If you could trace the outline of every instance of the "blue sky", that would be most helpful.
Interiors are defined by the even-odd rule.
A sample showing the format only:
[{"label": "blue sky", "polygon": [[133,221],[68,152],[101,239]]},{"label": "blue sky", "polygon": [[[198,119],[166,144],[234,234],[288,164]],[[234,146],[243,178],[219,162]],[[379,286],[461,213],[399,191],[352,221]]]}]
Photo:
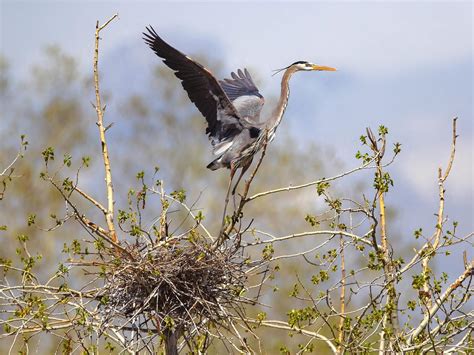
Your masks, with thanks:
[{"label": "blue sky", "polygon": [[392,139],[402,142],[403,152],[393,169],[400,194],[388,196],[398,205],[409,203],[414,208],[428,211],[421,219],[411,210],[401,211],[401,218],[406,217],[414,229],[424,223],[428,229],[433,227],[437,193],[436,175],[439,164],[445,166],[449,154],[451,118],[459,115],[459,146],[453,172],[447,184],[448,214],[461,221],[466,232],[474,230],[473,219],[473,53],[472,46],[473,6],[471,2],[411,2],[200,2],[54,1],[9,1],[1,0],[1,53],[10,60],[14,74],[20,78],[28,75],[29,65],[41,59],[41,49],[48,44],[57,44],[78,59],[83,70],[90,70],[94,26],[97,19],[103,21],[118,11],[120,20],[112,24],[103,35],[102,52],[104,61],[114,62],[117,70],[129,72],[128,79],[121,89],[140,85],[140,80],[147,77],[157,61],[144,47],[140,37],[145,25],[151,24],[168,41],[188,54],[205,53],[221,60],[228,71],[247,66],[261,84],[262,93],[267,96],[278,95],[280,76],[271,77],[271,71],[298,60],[306,60],[339,68],[337,73],[297,73],[291,84],[292,94],[283,126],[299,136],[302,144],[308,140],[332,147],[338,157],[350,167],[355,166],[354,153],[358,146],[358,136],[369,126],[388,125]]}]

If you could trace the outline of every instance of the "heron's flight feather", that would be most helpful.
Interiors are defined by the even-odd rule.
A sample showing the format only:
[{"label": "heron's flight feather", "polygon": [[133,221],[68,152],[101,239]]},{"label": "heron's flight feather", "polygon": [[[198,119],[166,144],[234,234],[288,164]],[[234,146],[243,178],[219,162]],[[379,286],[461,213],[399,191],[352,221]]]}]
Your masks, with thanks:
[{"label": "heron's flight feather", "polygon": [[219,82],[221,86],[226,93],[230,100],[233,101],[240,96],[247,95],[254,95],[258,97],[263,98],[258,89],[254,83],[246,68],[243,73],[241,69],[238,69],[237,74],[233,72],[231,74],[232,79],[224,79]]},{"label": "heron's flight feather", "polygon": [[241,118],[241,122],[244,126],[246,122],[251,125],[254,123],[258,124],[260,120],[260,113],[264,103],[264,99],[252,79],[247,69],[242,70],[238,68],[237,73],[233,72],[231,74],[232,79],[226,79],[219,81],[221,86],[235,107]]},{"label": "heron's flight feather", "polygon": [[160,38],[153,28],[154,27],[147,27],[148,33],[143,33],[145,41],[157,56],[161,57],[166,65],[175,71],[175,75],[181,80],[183,87],[192,101],[207,120],[208,126],[206,130],[213,144],[224,138],[237,134],[241,129],[239,114],[214,76],[207,69],[184,54],[172,47]]}]

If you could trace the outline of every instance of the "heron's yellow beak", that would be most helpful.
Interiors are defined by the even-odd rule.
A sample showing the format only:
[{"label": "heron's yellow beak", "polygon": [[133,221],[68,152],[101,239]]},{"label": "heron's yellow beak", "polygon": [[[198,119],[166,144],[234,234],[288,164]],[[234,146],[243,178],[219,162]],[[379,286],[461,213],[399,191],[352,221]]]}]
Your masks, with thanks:
[{"label": "heron's yellow beak", "polygon": [[325,66],[313,65],[312,68],[313,70],[322,71],[336,71],[336,69],[331,67]]}]

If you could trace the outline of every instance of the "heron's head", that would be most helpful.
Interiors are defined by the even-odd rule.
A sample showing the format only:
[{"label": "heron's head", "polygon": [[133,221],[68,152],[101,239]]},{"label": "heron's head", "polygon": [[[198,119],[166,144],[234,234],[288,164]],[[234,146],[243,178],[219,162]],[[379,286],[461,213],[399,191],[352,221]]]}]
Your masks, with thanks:
[{"label": "heron's head", "polygon": [[336,69],[331,67],[318,65],[305,61],[298,61],[293,63],[286,67],[279,69],[275,70],[273,75],[275,75],[282,71],[289,69],[292,73],[296,72],[297,71],[336,71]]},{"label": "heron's head", "polygon": [[290,65],[289,67],[293,67],[297,71],[336,71],[336,69],[331,67],[318,65],[305,61],[297,61]]}]

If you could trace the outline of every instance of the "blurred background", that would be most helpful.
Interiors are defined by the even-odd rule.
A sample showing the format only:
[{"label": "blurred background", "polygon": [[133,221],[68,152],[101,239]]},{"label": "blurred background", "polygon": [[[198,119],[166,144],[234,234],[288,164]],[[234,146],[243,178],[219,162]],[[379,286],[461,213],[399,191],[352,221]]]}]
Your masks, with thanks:
[{"label": "blurred background", "polygon": [[[218,228],[212,217],[219,216],[228,176],[228,171],[211,172],[204,167],[212,158],[204,129],[204,120],[190,102],[176,79],[144,43],[141,34],[149,24],[169,43],[202,63],[221,79],[237,68],[248,68],[266,99],[264,114],[269,112],[279,94],[280,75],[271,76],[272,71],[299,60],[337,67],[336,73],[298,73],[292,78],[289,107],[252,189],[259,191],[300,183],[334,175],[359,165],[354,155],[360,148],[359,136],[369,127],[375,129],[382,124],[389,128],[389,140],[402,143],[402,153],[389,169],[395,182],[386,199],[390,212],[389,231],[402,254],[422,242],[413,239],[413,231],[421,227],[429,237],[435,228],[437,207],[437,168],[446,165],[450,153],[452,117],[458,116],[458,142],[456,159],[446,186],[446,213],[450,221],[459,221],[458,234],[462,236],[474,231],[473,190],[473,55],[472,50],[473,2],[223,2],[67,1],[9,1],[1,0],[0,73],[0,171],[15,156],[21,134],[27,134],[30,149],[15,171],[22,176],[10,184],[0,205],[0,225],[9,225],[9,232],[0,234],[3,239],[1,257],[15,253],[14,235],[27,232],[47,262],[55,262],[65,242],[85,237],[84,232],[72,223],[51,234],[26,225],[28,214],[35,213],[39,224],[47,229],[64,211],[64,203],[38,176],[43,167],[41,153],[47,146],[54,146],[59,157],[68,152],[73,158],[73,167],[78,168],[82,156],[91,156],[91,167],[82,172],[79,186],[104,201],[103,174],[95,123],[92,65],[95,21],[103,22],[115,13],[120,15],[103,33],[99,63],[107,123],[114,123],[108,134],[118,208],[126,208],[127,189],[137,185],[136,173],[143,170],[149,178],[157,165],[168,189],[185,189],[189,200],[203,212],[214,231]],[[291,198],[269,197],[246,212],[258,221],[258,226],[278,235],[308,229],[303,217],[321,208],[315,190],[297,192]],[[358,196],[373,186],[370,174],[363,173],[333,185],[334,193],[343,196]],[[454,254],[437,266],[456,275],[464,268],[458,254]],[[280,299],[279,307],[287,309],[293,306]],[[84,204],[84,211],[94,216],[95,210]]]}]

